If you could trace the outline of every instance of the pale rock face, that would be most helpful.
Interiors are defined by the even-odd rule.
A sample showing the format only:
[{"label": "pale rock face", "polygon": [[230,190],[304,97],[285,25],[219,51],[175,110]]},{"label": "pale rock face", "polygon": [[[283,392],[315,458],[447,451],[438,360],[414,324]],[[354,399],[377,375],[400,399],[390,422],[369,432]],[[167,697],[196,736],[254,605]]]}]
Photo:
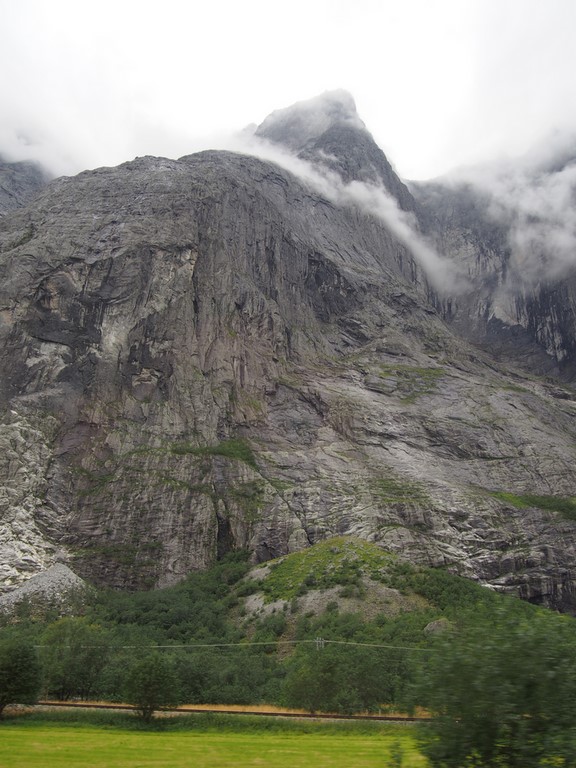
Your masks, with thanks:
[{"label": "pale rock face", "polygon": [[89,586],[68,567],[61,563],[56,563],[26,581],[20,586],[7,593],[0,595],[0,610],[9,612],[16,608],[24,601],[28,601],[31,611],[43,612],[50,607],[63,613],[71,612],[73,605],[71,598],[76,597],[76,605],[84,599]]},{"label": "pale rock face", "polygon": [[[63,559],[77,575],[96,583],[129,588],[169,585],[232,549],[247,548],[259,563],[334,535],[360,535],[412,561],[445,567],[498,589],[566,610],[576,609],[573,571],[576,524],[554,513],[511,507],[491,492],[576,495],[576,428],[573,391],[530,376],[470,344],[473,335],[486,340],[484,320],[465,321],[462,306],[452,312],[434,293],[409,251],[380,223],[356,208],[337,206],[273,164],[235,153],[207,152],[177,160],[147,158],[53,182],[31,204],[0,220],[0,404],[5,414],[1,427],[3,587],[8,588]],[[353,104],[341,95],[326,100],[314,128],[323,134],[304,138],[310,157],[343,129],[346,149],[333,162],[350,175],[374,172],[403,208],[420,216],[420,208],[352,113]],[[452,224],[443,234],[453,249],[469,254],[471,275],[483,276],[477,249]],[[526,362],[551,359],[546,349],[525,331]],[[471,307],[491,300],[488,283],[469,299]],[[498,246],[484,248],[486,263],[498,270]],[[280,137],[284,117],[269,121]],[[367,163],[360,162],[361,147],[370,147]]]},{"label": "pale rock face", "polygon": [[53,561],[56,549],[46,536],[50,518],[50,510],[46,508],[44,500],[48,484],[47,477],[51,456],[50,435],[46,433],[46,425],[37,420],[39,428],[33,427],[29,420],[13,411],[8,411],[0,425],[0,475],[2,479],[0,490],[0,579],[3,585],[8,586],[19,583],[24,575],[34,574]]}]

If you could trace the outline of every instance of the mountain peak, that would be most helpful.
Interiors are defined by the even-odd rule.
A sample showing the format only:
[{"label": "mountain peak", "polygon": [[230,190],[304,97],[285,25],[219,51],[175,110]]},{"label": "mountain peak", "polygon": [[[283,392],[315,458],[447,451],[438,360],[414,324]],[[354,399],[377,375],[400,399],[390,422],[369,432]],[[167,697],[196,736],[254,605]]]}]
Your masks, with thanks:
[{"label": "mountain peak", "polygon": [[286,146],[290,149],[297,152],[303,149],[311,142],[315,141],[328,130],[336,126],[345,126],[357,130],[366,131],[366,127],[358,116],[355,103],[351,94],[344,90],[339,89],[325,92],[311,99],[298,102],[286,108],[273,111],[257,129],[256,135]]},{"label": "mountain peak", "polygon": [[402,209],[414,211],[414,201],[406,186],[401,181],[357,113],[354,98],[345,90],[340,89],[325,92],[314,98],[296,103],[289,107],[275,111],[268,116],[255,131],[256,136],[285,147],[302,159],[322,166],[338,174],[345,183],[359,181],[382,186],[395,198]]}]

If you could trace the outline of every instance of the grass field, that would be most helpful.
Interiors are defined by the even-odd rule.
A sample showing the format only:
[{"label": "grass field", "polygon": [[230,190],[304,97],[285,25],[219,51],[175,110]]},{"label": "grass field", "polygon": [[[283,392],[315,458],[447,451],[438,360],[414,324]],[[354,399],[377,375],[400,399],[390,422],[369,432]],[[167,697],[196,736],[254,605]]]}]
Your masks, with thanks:
[{"label": "grass field", "polygon": [[413,734],[406,726],[386,728],[371,734],[344,733],[340,735],[319,729],[318,733],[268,732],[140,732],[81,725],[30,724],[7,722],[0,726],[0,765],[4,768],[29,768],[34,765],[43,768],[198,768],[219,768],[261,766],[267,768],[333,768],[344,765],[348,768],[425,768],[427,763],[417,750]]}]

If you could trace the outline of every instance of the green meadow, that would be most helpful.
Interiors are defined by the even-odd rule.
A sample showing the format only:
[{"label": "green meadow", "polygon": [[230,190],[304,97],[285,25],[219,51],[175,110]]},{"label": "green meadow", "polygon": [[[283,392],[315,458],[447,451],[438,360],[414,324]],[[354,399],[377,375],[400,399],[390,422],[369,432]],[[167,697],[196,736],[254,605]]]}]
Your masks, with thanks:
[{"label": "green meadow", "polygon": [[61,725],[36,723],[6,722],[0,726],[0,764],[4,768],[29,768],[32,764],[46,768],[217,768],[261,766],[268,768],[330,768],[345,765],[349,768],[376,768],[401,766],[405,768],[425,768],[428,764],[418,751],[412,726],[384,726],[371,732],[340,731],[320,725],[316,728],[300,729],[274,727],[272,732],[258,729],[242,732],[240,723],[238,731],[224,730],[153,732],[83,725]]}]

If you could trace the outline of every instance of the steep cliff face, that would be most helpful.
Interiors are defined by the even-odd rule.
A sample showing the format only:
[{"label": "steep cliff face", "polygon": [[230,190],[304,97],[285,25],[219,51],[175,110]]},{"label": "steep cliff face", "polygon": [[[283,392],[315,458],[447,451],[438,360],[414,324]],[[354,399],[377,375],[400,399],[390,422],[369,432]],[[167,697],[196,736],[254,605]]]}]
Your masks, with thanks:
[{"label": "steep cliff face", "polygon": [[0,154],[0,217],[4,214],[29,203],[51,179],[50,174],[35,163],[27,162],[9,162],[4,160]]},{"label": "steep cliff face", "polygon": [[[0,433],[4,489],[0,497],[2,574],[5,587],[62,560],[83,578],[117,587],[162,586],[207,565],[232,548],[249,548],[258,562],[335,535],[356,534],[419,562],[440,565],[533,600],[570,610],[576,606],[574,575],[575,523],[554,512],[514,506],[493,492],[576,495],[574,403],[571,392],[505,368],[458,336],[438,312],[439,302],[411,253],[383,223],[352,205],[338,205],[277,165],[240,154],[205,152],[175,161],[150,157],[52,182],[30,205],[0,219],[0,346],[2,426]],[[330,150],[332,171],[372,138],[351,119],[350,104],[344,96],[340,109],[304,141],[309,160],[312,146],[326,147],[344,128],[346,151]],[[348,165],[348,179],[364,180],[368,165],[406,211],[420,209],[386,163],[380,150],[370,145],[369,160]],[[280,141],[290,114],[275,120],[275,137],[265,123],[261,133]]]},{"label": "steep cliff face", "polygon": [[396,200],[401,209],[413,212],[416,207],[414,198],[406,186],[398,177],[385,155],[376,143],[357,113],[355,103],[351,95],[345,91],[339,90],[325,93],[307,101],[299,102],[287,108],[275,111],[257,128],[255,135],[286,148],[299,158],[320,164],[336,173],[344,183],[357,181],[380,185]]},{"label": "steep cliff face", "polygon": [[419,203],[424,228],[439,250],[467,276],[468,288],[459,292],[440,311],[459,334],[490,351],[496,358],[514,361],[533,373],[555,375],[572,382],[576,373],[576,286],[574,269],[576,250],[576,164],[571,146],[568,153],[551,153],[545,164],[525,161],[525,166],[507,168],[499,177],[494,170],[468,172],[471,178],[414,184],[410,186]]}]

